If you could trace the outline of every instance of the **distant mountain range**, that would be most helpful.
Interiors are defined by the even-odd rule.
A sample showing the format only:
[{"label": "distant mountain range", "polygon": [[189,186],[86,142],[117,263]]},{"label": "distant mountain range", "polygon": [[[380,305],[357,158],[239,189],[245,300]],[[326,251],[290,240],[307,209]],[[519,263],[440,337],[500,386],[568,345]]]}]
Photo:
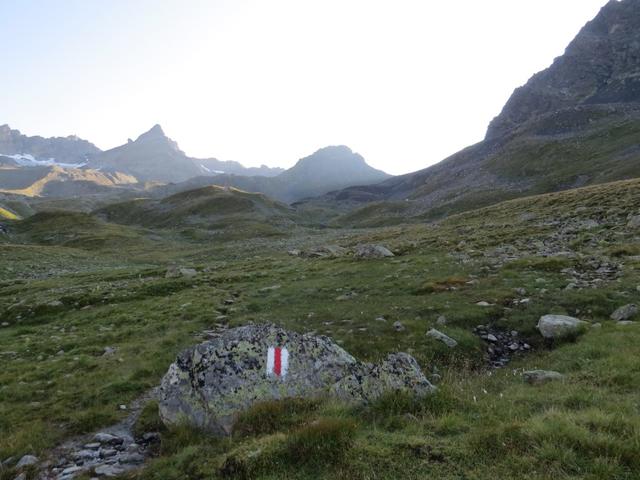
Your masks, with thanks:
[{"label": "distant mountain range", "polygon": [[187,189],[216,184],[241,188],[250,191],[265,193],[281,201],[289,202],[352,185],[373,183],[389,178],[387,174],[368,166],[362,157],[344,146],[324,148],[301,160],[290,170],[266,167],[247,168],[235,161],[223,161],[213,158],[200,159],[189,157],[167,136],[158,124],[135,139],[113,149],[102,151],[89,142],[73,137],[47,139],[40,137],[28,137],[6,126],[0,127],[0,192],[32,196],[72,196],[109,193],[119,195],[125,190],[148,191],[157,196],[162,193],[173,194]]},{"label": "distant mountain range", "polygon": [[346,209],[363,208],[362,213],[354,212],[351,217],[367,224],[373,221],[403,222],[409,218],[430,219],[499,202],[507,199],[640,176],[640,0],[612,0],[583,28],[561,56],[547,69],[535,75],[522,87],[515,91],[499,115],[491,122],[485,140],[463,150],[435,165],[417,172],[392,178],[376,185],[348,187],[305,203],[310,206]]}]

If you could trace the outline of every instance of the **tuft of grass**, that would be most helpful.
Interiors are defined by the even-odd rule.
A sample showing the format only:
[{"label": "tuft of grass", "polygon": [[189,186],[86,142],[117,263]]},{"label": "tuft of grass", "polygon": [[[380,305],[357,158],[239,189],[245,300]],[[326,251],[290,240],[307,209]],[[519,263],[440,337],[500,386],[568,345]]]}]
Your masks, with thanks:
[{"label": "tuft of grass", "polygon": [[295,466],[317,467],[339,464],[353,444],[357,429],[357,425],[354,420],[341,418],[320,418],[295,430],[288,435],[281,454],[288,464]]},{"label": "tuft of grass", "polygon": [[254,405],[249,409],[240,413],[234,425],[234,434],[241,437],[262,435],[269,434],[279,431],[284,431],[303,422],[308,418],[309,414],[315,411],[320,407],[320,400],[297,398],[288,398],[286,399],[260,402]]}]

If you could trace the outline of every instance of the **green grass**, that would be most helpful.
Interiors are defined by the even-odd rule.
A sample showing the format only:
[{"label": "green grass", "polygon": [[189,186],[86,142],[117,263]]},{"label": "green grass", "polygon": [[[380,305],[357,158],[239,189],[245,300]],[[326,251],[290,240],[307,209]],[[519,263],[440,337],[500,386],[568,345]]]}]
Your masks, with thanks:
[{"label": "green grass", "polygon": [[[160,425],[155,404],[145,408],[135,428],[136,434],[159,430],[162,437],[154,458],[145,469],[128,476],[141,479],[202,478],[350,478],[357,479],[426,478],[633,479],[638,469],[640,416],[637,399],[640,370],[638,325],[619,327],[607,318],[620,305],[640,302],[638,261],[634,259],[637,232],[627,229],[627,216],[640,208],[640,182],[632,181],[508,202],[429,225],[404,225],[364,230],[295,228],[273,236],[251,235],[251,226],[241,235],[217,236],[206,228],[154,230],[112,224],[86,214],[48,213],[17,223],[6,244],[0,245],[0,318],[10,324],[0,329],[0,458],[31,453],[41,455],[71,435],[89,433],[124,418],[118,406],[128,403],[156,385],[180,349],[202,340],[198,333],[224,322],[231,327],[254,322],[271,322],[298,331],[328,335],[361,360],[376,361],[397,350],[413,354],[428,375],[437,370],[442,377],[437,394],[423,399],[391,394],[368,406],[354,407],[325,400],[264,402],[241,414],[233,437],[217,439],[185,427],[166,430]],[[471,332],[479,324],[517,331],[533,348],[533,353],[517,356],[507,368],[490,372],[485,367],[485,343]],[[352,246],[363,242],[384,244],[399,254],[392,259],[357,261],[353,258],[309,259],[287,256],[287,249],[322,244]],[[603,324],[570,341],[548,346],[534,328],[541,314],[564,313]],[[620,278],[591,289],[566,290],[566,267],[592,272],[586,259],[593,257],[625,262]],[[564,372],[566,381],[537,386],[525,385],[519,372],[536,367]],[[434,327],[458,340],[459,346],[453,350],[424,335]],[[164,278],[170,264],[197,269],[195,278]],[[102,356],[106,346],[117,348],[116,355]],[[538,250],[553,247],[555,254],[541,256]],[[582,226],[587,219],[598,219],[598,226]],[[406,326],[400,333],[393,329],[395,320]],[[435,323],[440,314],[446,316],[446,326]],[[526,295],[530,303],[516,303]],[[348,292],[357,294],[338,301]]]}]

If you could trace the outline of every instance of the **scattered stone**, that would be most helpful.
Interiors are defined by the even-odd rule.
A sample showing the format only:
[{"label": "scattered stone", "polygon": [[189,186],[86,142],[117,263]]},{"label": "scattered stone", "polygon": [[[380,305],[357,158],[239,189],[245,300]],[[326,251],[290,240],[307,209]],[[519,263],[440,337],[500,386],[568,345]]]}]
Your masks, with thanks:
[{"label": "scattered stone", "polygon": [[493,305],[485,301],[479,301],[481,302],[477,302],[476,305],[482,307],[488,307]]},{"label": "scattered stone", "polygon": [[640,215],[635,215],[637,216],[632,216],[630,217],[628,222],[627,225],[628,228],[640,228]]},{"label": "scattered stone", "polygon": [[135,453],[129,453],[125,455],[123,455],[119,457],[119,462],[123,464],[137,464],[142,463],[144,462],[144,458],[145,457],[138,453],[133,452]]},{"label": "scattered stone", "polygon": [[64,476],[69,476],[83,470],[82,467],[76,466],[72,466],[66,468],[62,470],[61,475]]},{"label": "scattered stone", "polygon": [[397,321],[393,323],[393,327],[396,332],[401,332],[405,330],[405,328],[403,324],[399,321]]},{"label": "scattered stone", "polygon": [[293,249],[286,252],[291,256],[295,256],[297,257],[301,256],[302,253],[301,250],[297,249]]},{"label": "scattered stone", "polygon": [[98,457],[99,453],[95,450],[87,449],[83,449],[85,450],[81,450],[74,452],[73,457],[76,459],[90,459]]},{"label": "scattered stone", "polygon": [[447,320],[445,316],[443,315],[441,315],[437,318],[436,323],[439,325],[445,325],[447,324]]},{"label": "scattered stone", "polygon": [[637,315],[638,311],[637,305],[633,304],[628,304],[617,309],[611,314],[610,318],[615,321],[625,321],[630,319]]},{"label": "scattered stone", "polygon": [[262,401],[293,397],[313,398],[323,396],[336,397],[354,403],[367,403],[390,391],[410,391],[418,395],[426,395],[435,389],[421,371],[414,358],[404,353],[391,354],[382,363],[375,365],[359,362],[327,337],[297,334],[272,325],[250,325],[228,330],[219,338],[192,347],[181,353],[163,378],[160,390],[160,416],[167,425],[185,422],[219,435],[231,434],[237,413],[248,408],[258,399]]},{"label": "scattered stone", "polygon": [[624,321],[619,321],[618,320],[617,325],[624,326],[631,325],[635,323],[636,322],[626,320]]},{"label": "scattered stone", "polygon": [[100,465],[94,469],[96,475],[100,476],[115,477],[125,472],[124,468],[118,465],[113,464],[111,465]]},{"label": "scattered stone", "polygon": [[83,446],[87,449],[89,449],[95,450],[99,449],[101,444],[98,442],[94,442],[92,443],[88,443]]},{"label": "scattered stone", "polygon": [[114,355],[117,351],[117,349],[118,348],[114,347],[106,346],[108,347],[104,347],[103,355],[101,356],[110,356]]},{"label": "scattered stone", "polygon": [[64,303],[59,300],[55,300],[53,301],[49,302],[46,304],[49,308],[50,307],[56,308],[62,306],[63,304]]},{"label": "scattered stone", "polygon": [[14,480],[27,480],[27,477],[25,472],[21,473],[17,476],[16,476]]},{"label": "scattered stone", "polygon": [[0,325],[3,327],[7,327],[10,326],[10,323],[5,321],[6,322],[2,322]]},{"label": "scattered stone", "polygon": [[345,256],[347,252],[346,248],[334,245],[326,245],[322,246],[316,247],[308,251],[300,253],[303,256],[309,257],[324,258],[333,258]]},{"label": "scattered stone", "polygon": [[395,257],[394,255],[390,250],[383,246],[379,245],[367,244],[362,245],[355,246],[354,257],[362,259]]},{"label": "scattered stone", "polygon": [[494,342],[494,343],[498,341],[497,337],[491,333],[486,336],[487,341]]},{"label": "scattered stone", "polygon": [[174,266],[170,266],[166,271],[165,278],[178,278],[182,277],[189,278],[193,277],[197,275],[197,271],[194,269]]},{"label": "scattered stone", "polygon": [[588,322],[583,321],[576,318],[562,315],[552,315],[551,314],[542,316],[539,320],[537,327],[543,337],[553,339],[561,338],[567,335],[578,333],[589,325]]},{"label": "scattered stone", "polygon": [[337,297],[336,298],[337,301],[342,301],[349,300],[359,295],[355,292],[351,291]]},{"label": "scattered stone", "polygon": [[564,375],[558,372],[553,371],[537,370],[527,371],[523,372],[523,377],[527,383],[534,384],[540,384],[556,380],[560,380],[564,379]]},{"label": "scattered stone", "polygon": [[36,456],[27,454],[22,457],[21,458],[18,462],[16,466],[17,469],[36,464],[39,460]]},{"label": "scattered stone", "polygon": [[104,432],[100,432],[94,435],[94,440],[102,444],[115,445],[119,445],[123,443],[123,438]]},{"label": "scattered stone", "polygon": [[427,335],[437,340],[442,342],[450,348],[453,348],[457,346],[457,341],[443,333],[435,329],[430,329],[427,333]]},{"label": "scattered stone", "polygon": [[259,289],[259,292],[267,292],[279,289],[281,288],[281,285],[277,284],[279,285],[276,285],[265,287]]},{"label": "scattered stone", "polygon": [[388,321],[387,320],[384,316],[380,316],[376,318],[375,321],[384,322]]}]

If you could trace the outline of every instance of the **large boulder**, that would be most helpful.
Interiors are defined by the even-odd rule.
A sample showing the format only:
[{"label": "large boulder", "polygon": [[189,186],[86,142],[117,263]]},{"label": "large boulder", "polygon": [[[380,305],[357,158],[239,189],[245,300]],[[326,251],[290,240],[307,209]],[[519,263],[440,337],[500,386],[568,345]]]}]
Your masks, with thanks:
[{"label": "large boulder", "polygon": [[292,397],[312,398],[330,396],[356,403],[367,403],[390,391],[411,391],[418,395],[425,395],[435,390],[421,371],[415,359],[404,353],[391,354],[379,366],[360,362],[327,337],[297,334],[272,325],[250,325],[229,330],[220,337],[190,348],[181,353],[163,378],[160,391],[160,414],[166,424],[187,423],[220,435],[230,435],[237,414],[257,402]]},{"label": "large boulder", "polygon": [[543,315],[539,320],[537,327],[543,337],[551,339],[556,339],[579,333],[586,329],[588,327],[589,323],[576,318],[562,315],[550,315]]}]

